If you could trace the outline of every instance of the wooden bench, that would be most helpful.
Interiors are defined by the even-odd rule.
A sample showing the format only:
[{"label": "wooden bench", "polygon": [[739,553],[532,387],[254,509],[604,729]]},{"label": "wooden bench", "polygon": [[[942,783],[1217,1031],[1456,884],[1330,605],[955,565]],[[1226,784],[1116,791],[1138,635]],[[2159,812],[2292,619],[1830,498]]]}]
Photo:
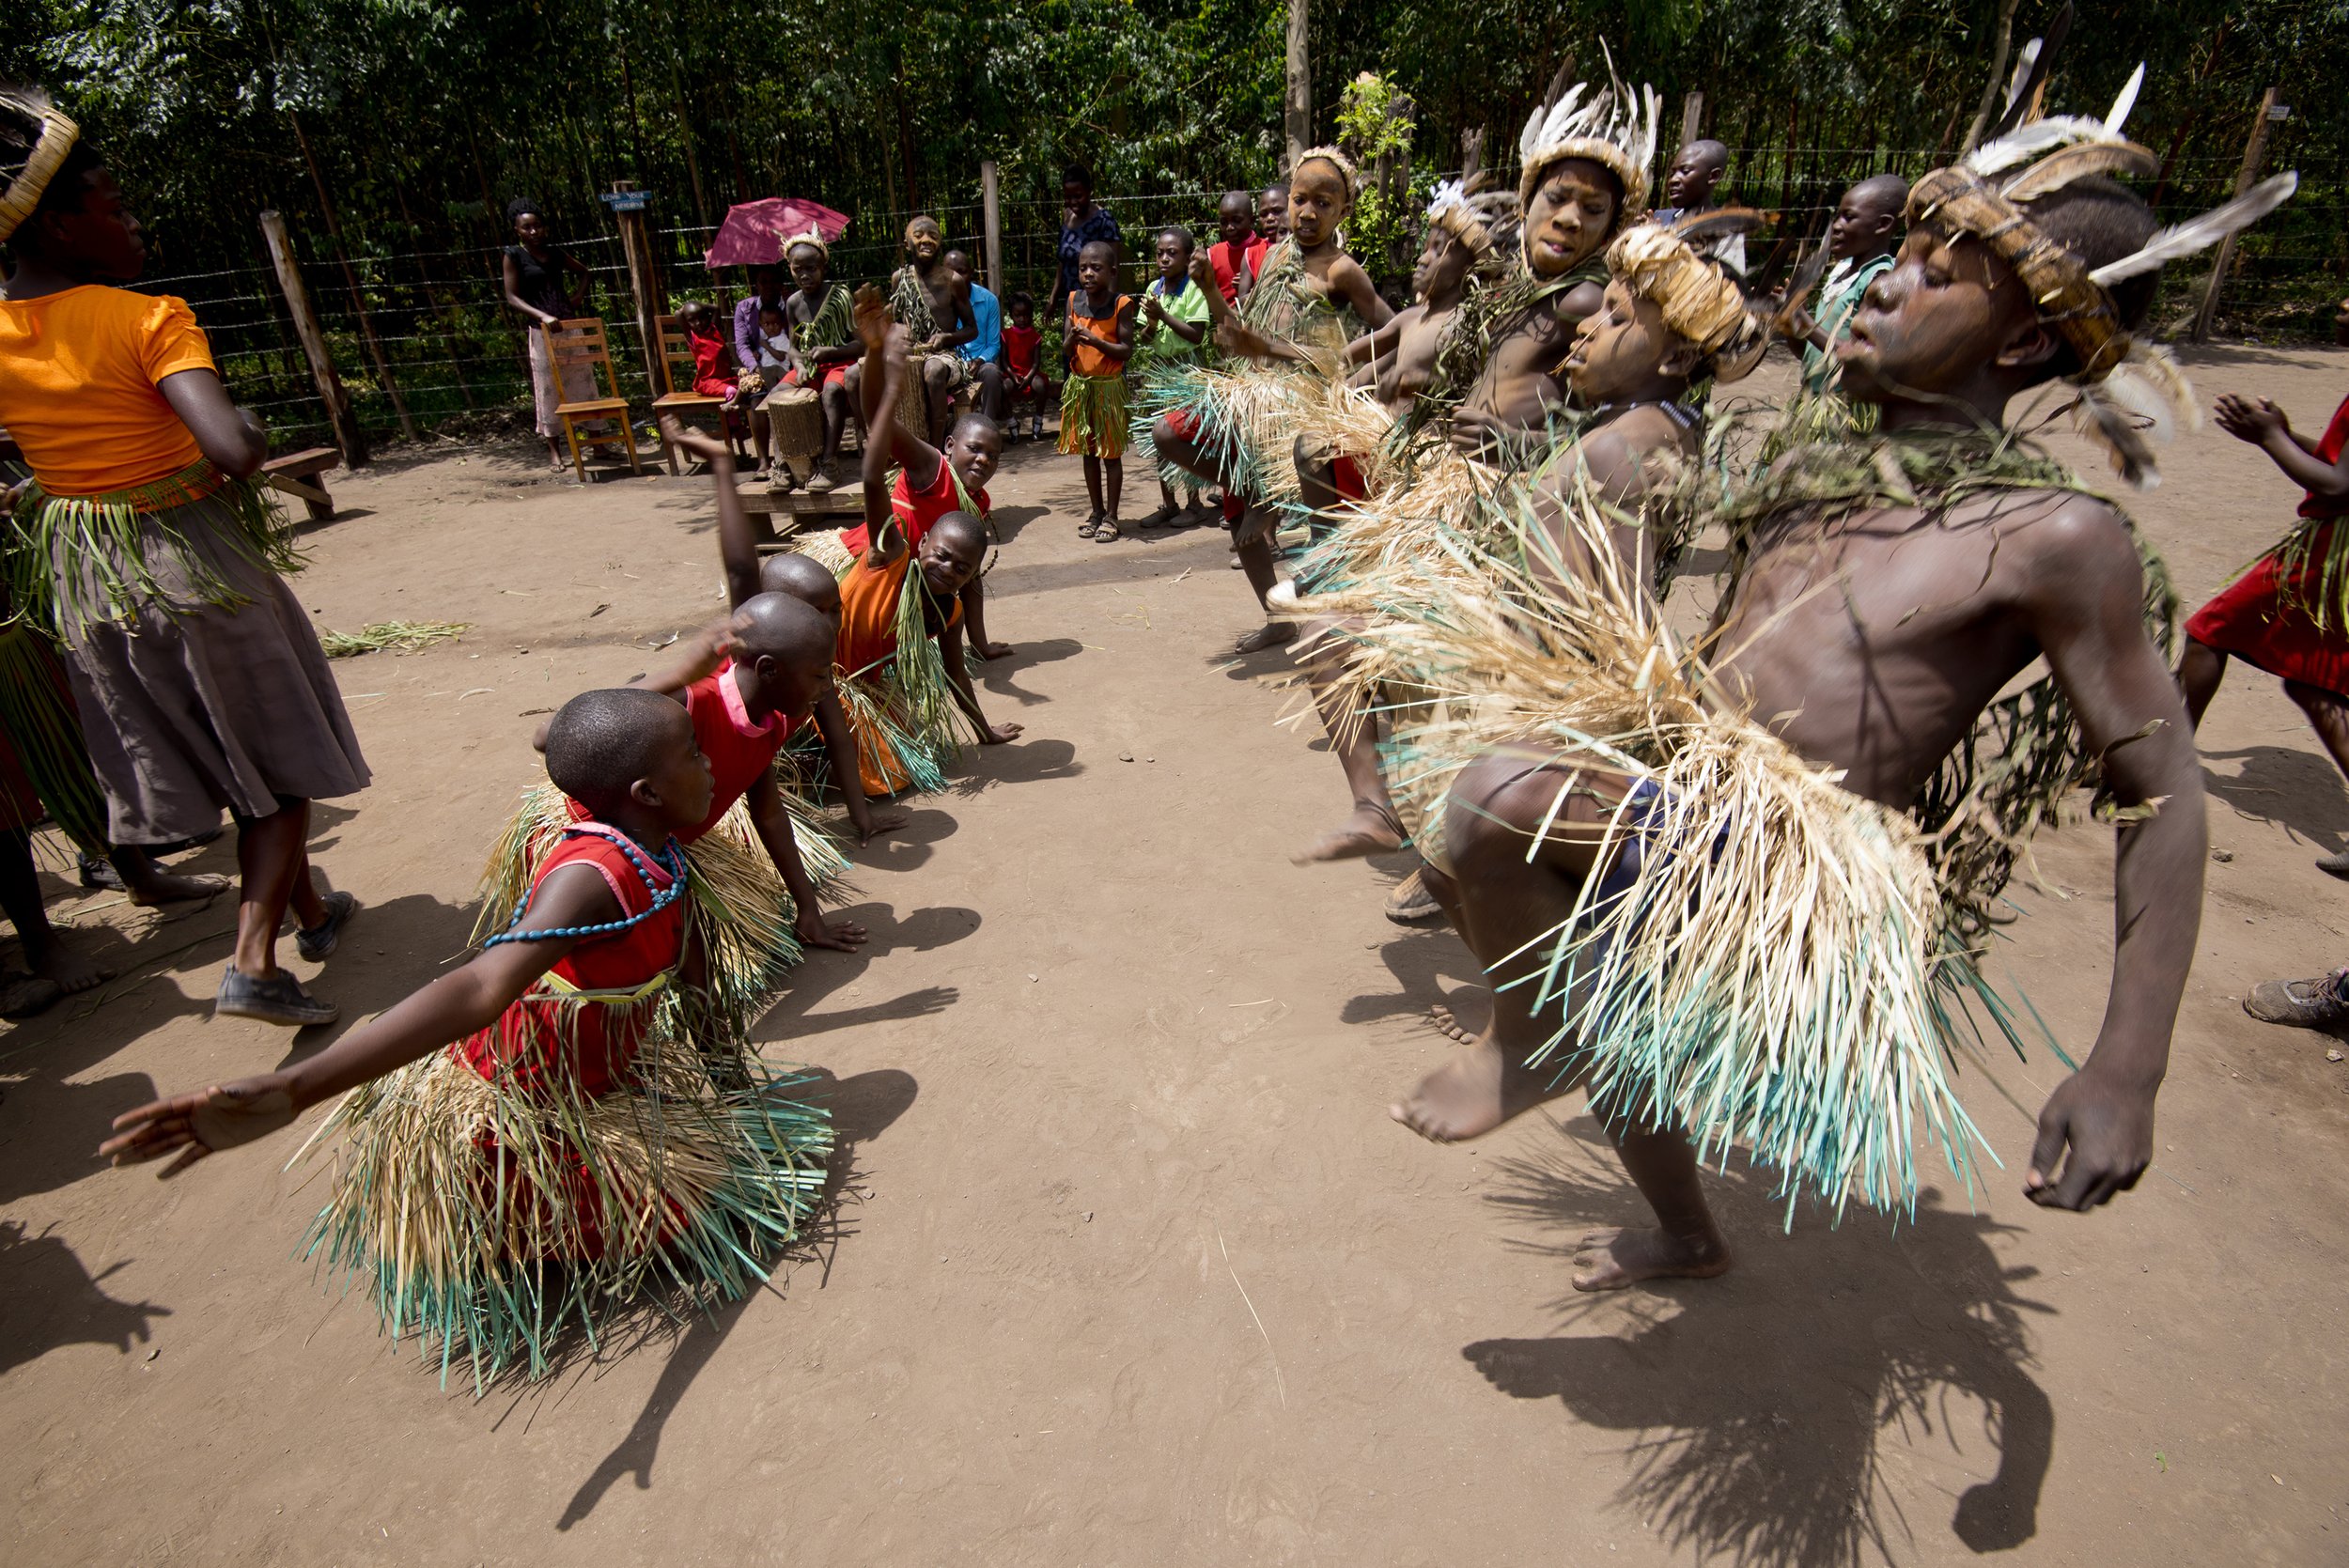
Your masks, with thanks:
[{"label": "wooden bench", "polygon": [[332,520],[336,507],[319,475],[341,465],[341,456],[335,448],[311,448],[266,460],[261,471],[264,481],[273,489],[303,501],[311,520],[320,522]]}]

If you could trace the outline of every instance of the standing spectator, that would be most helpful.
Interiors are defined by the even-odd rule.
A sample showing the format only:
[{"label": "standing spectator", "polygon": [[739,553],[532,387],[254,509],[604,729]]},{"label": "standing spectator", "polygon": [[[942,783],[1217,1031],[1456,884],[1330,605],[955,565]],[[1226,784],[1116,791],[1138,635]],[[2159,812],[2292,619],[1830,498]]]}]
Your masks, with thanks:
[{"label": "standing spectator", "polygon": [[1288,200],[1291,187],[1285,182],[1277,182],[1264,189],[1257,199],[1256,231],[1267,250],[1288,234]]},{"label": "standing spectator", "polygon": [[957,249],[948,251],[942,261],[960,282],[968,297],[976,324],[976,335],[957,349],[969,363],[979,385],[979,409],[1001,427],[1004,418],[1005,393],[1003,372],[1001,364],[1003,313],[1000,299],[977,279],[969,255]]},{"label": "standing spectator", "polygon": [[[37,203],[27,216],[0,218],[16,271],[0,294],[0,416],[17,441],[35,482],[7,497],[30,569],[14,573],[19,611],[64,643],[84,738],[106,802],[111,842],[153,846],[216,829],[224,808],[235,815],[241,882],[233,955],[218,986],[214,1012],[291,1027],[333,1022],[337,1007],[310,994],[277,961],[278,927],[291,908],[301,955],[313,962],[331,955],[357,906],[350,894],[319,889],[307,855],[310,801],[363,790],[370,778],[316,630],[280,574],[298,567],[282,517],[256,480],[268,452],[262,426],[227,397],[203,332],[183,300],[129,291],[144,270],[147,244],[115,178],[65,117],[46,111],[26,127],[20,103],[0,97],[0,172],[14,164],[10,196]],[[67,142],[44,170],[29,155]]]},{"label": "standing spectator", "polygon": [[[1146,388],[1153,380],[1177,365],[1196,364],[1212,319],[1204,287],[1190,277],[1195,242],[1188,228],[1173,225],[1159,231],[1154,244],[1158,273],[1143,295],[1128,372],[1136,387]],[[1161,505],[1140,522],[1140,527],[1189,526],[1199,507],[1199,491],[1190,486],[1188,506],[1178,506],[1174,489],[1161,470],[1159,478]],[[1241,194],[1241,210],[1246,210],[1246,196]]]},{"label": "standing spectator", "polygon": [[1069,292],[1078,286],[1079,256],[1086,244],[1103,241],[1119,247],[1123,240],[1115,217],[1093,200],[1093,178],[1087,167],[1074,163],[1065,170],[1062,184],[1065,210],[1063,225],[1058,243],[1059,272],[1051,303],[1056,311],[1062,307]]},{"label": "standing spectator", "polygon": [[537,430],[546,441],[551,466],[558,471],[567,466],[560,444],[562,427],[554,410],[565,401],[589,400],[598,396],[591,369],[570,366],[559,381],[542,327],[584,315],[590,273],[582,262],[551,241],[549,226],[534,201],[519,197],[508,204],[507,215],[518,241],[504,250],[502,266],[505,303],[525,318]]},{"label": "standing spectator", "polygon": [[776,264],[761,264],[749,269],[752,292],[735,304],[732,318],[732,345],[737,364],[745,369],[758,365],[761,343],[760,316],[762,310],[780,307],[786,293],[783,268]]},{"label": "standing spectator", "polygon": [[1255,231],[1251,197],[1245,191],[1234,190],[1224,194],[1218,207],[1219,241],[1209,246],[1207,254],[1221,292],[1228,304],[1237,304],[1251,289],[1271,241]]},{"label": "standing spectator", "polygon": [[[1714,192],[1725,173],[1730,149],[1718,140],[1699,139],[1681,147],[1664,181],[1670,206],[1654,211],[1654,222],[1669,226],[1681,218],[1699,215],[1719,208]],[[1748,270],[1744,234],[1733,233],[1695,247],[1699,254],[1722,265],[1742,287]]]},{"label": "standing spectator", "polygon": [[1903,220],[1908,190],[1907,182],[1897,175],[1882,174],[1859,181],[1843,193],[1825,241],[1833,264],[1820,285],[1817,307],[1789,322],[1790,334],[1801,343],[1804,391],[1814,396],[1829,391],[1838,374],[1833,347],[1850,335],[1850,322],[1871,284],[1892,267],[1905,228]]}]

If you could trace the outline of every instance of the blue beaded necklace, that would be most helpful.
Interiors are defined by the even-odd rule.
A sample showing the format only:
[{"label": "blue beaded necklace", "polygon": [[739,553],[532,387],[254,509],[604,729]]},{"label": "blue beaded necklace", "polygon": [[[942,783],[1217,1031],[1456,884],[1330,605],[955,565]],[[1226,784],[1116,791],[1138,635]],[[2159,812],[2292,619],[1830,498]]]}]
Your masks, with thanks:
[{"label": "blue beaded necklace", "polygon": [[652,902],[646,910],[614,922],[523,932],[515,929],[526,916],[536,885],[527,893],[506,929],[483,942],[484,949],[506,942],[569,938],[589,938],[626,931],[667,908],[684,894],[685,874],[683,851],[673,835],[661,850],[652,852],[651,862],[670,877],[667,888],[657,887],[644,853],[626,834],[617,831],[599,832],[592,828],[575,827],[563,831],[564,840],[583,835],[604,837],[623,850],[652,896]]}]

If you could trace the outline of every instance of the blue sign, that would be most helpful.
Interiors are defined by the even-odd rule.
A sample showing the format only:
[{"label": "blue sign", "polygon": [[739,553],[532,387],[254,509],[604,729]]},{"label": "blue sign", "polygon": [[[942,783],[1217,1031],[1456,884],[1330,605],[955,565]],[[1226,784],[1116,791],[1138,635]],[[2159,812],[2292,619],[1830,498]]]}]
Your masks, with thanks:
[{"label": "blue sign", "polygon": [[603,193],[599,199],[615,212],[645,210],[648,204],[649,193],[643,191]]}]

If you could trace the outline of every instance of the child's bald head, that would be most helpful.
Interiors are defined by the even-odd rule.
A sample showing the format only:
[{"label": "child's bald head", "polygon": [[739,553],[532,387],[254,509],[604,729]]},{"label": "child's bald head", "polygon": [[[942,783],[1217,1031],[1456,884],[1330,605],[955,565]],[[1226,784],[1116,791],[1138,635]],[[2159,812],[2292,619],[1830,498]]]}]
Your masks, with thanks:
[{"label": "child's bald head", "polygon": [[738,662],[773,663],[783,668],[801,673],[830,670],[836,640],[833,629],[806,600],[781,592],[763,592],[745,600],[734,613],[730,629],[739,650]]},{"label": "child's bald head", "polygon": [[1828,255],[1839,259],[1861,259],[1892,252],[1898,246],[1908,191],[1907,182],[1897,175],[1881,174],[1858,182],[1843,193],[1828,233]]},{"label": "child's bald head", "polygon": [[640,688],[618,688],[584,691],[567,702],[549,723],[545,751],[547,772],[558,788],[605,820],[628,808],[639,783],[659,780],[677,770],[682,759],[694,752],[692,722],[683,706],[664,694]]},{"label": "child's bald head", "polygon": [[836,621],[841,613],[841,598],[835,574],[810,556],[797,551],[786,551],[765,557],[760,566],[760,584],[763,594],[782,595],[802,601],[826,618]]}]

